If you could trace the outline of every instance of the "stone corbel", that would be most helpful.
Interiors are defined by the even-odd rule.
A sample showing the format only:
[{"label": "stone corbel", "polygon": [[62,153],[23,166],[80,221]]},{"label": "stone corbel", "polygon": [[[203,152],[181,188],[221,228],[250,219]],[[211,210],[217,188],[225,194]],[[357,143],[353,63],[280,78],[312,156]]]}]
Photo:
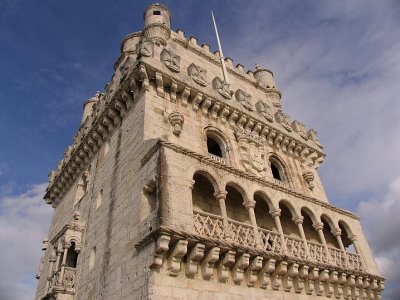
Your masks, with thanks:
[{"label": "stone corbel", "polygon": [[275,266],[276,260],[274,259],[268,259],[260,271],[258,275],[258,277],[260,288],[265,289],[266,289],[270,281],[271,274],[275,271]]},{"label": "stone corbel", "polygon": [[328,270],[325,269],[320,271],[318,280],[315,281],[315,291],[317,296],[322,296],[325,290],[325,286],[329,279],[329,270]]},{"label": "stone corbel", "polygon": [[218,266],[218,270],[217,272],[219,281],[224,282],[229,279],[229,273],[230,269],[235,262],[235,256],[236,252],[231,250],[229,250],[224,254],[222,259]]},{"label": "stone corbel", "polygon": [[309,268],[309,266],[305,265],[304,265],[300,267],[298,275],[294,278],[293,283],[295,293],[301,293],[304,288],[304,283],[308,276]]},{"label": "stone corbel", "polygon": [[213,247],[208,251],[206,256],[204,258],[201,265],[201,270],[203,279],[207,280],[210,279],[213,274],[213,270],[215,262],[219,259],[219,255],[220,249],[219,247]]},{"label": "stone corbel", "polygon": [[286,292],[290,292],[293,286],[293,281],[294,277],[297,277],[299,273],[299,265],[296,263],[292,263],[289,267],[287,272],[283,278],[283,287]]},{"label": "stone corbel", "polygon": [[305,288],[307,295],[311,295],[313,293],[314,289],[314,285],[316,280],[318,280],[319,276],[319,268],[313,267],[309,272],[308,278],[307,279],[305,283]]},{"label": "stone corbel", "polygon": [[264,126],[261,131],[260,134],[261,141],[264,143],[267,141],[267,137],[269,132],[269,128],[266,126]]},{"label": "stone corbel", "polygon": [[188,241],[186,240],[179,240],[175,245],[172,251],[168,260],[168,267],[167,267],[170,276],[177,276],[179,271],[180,271],[181,263],[183,256],[187,253],[187,249]]},{"label": "stone corbel", "polygon": [[352,295],[353,299],[360,299],[362,295],[363,284],[363,280],[362,276],[357,276],[355,282],[355,287],[354,287]]},{"label": "stone corbel", "polygon": [[121,96],[123,101],[124,101],[126,106],[129,111],[132,106],[134,101],[134,100],[132,96],[127,92],[126,91],[122,91],[122,96]]},{"label": "stone corbel", "polygon": [[201,106],[202,113],[204,116],[208,114],[208,110],[210,107],[212,103],[210,98],[207,97],[202,103]]},{"label": "stone corbel", "polygon": [[117,110],[111,109],[110,109],[107,114],[113,121],[114,125],[114,126],[118,126],[120,123],[121,125],[122,119],[120,115],[119,112],[115,111]]},{"label": "stone corbel", "polygon": [[173,113],[169,114],[168,119],[169,122],[173,128],[172,130],[175,135],[179,137],[182,131],[182,127],[184,122],[184,117],[178,112],[171,112]]},{"label": "stone corbel", "polygon": [[368,278],[364,278],[362,289],[362,295],[361,299],[366,299],[364,300],[370,299],[370,292],[369,290],[371,285],[370,283],[370,279]]},{"label": "stone corbel", "polygon": [[282,134],[278,134],[274,140],[273,143],[275,147],[279,147],[281,142],[283,141],[283,136]]},{"label": "stone corbel", "polygon": [[325,285],[325,294],[327,297],[331,297],[334,293],[334,288],[337,283],[339,278],[338,277],[338,272],[336,271],[331,271],[328,281]]},{"label": "stone corbel", "polygon": [[210,114],[212,119],[216,120],[218,117],[218,113],[221,107],[221,104],[219,102],[215,102],[213,106],[211,108],[211,112]]},{"label": "stone corbel", "polygon": [[241,129],[245,130],[244,129],[244,124],[245,124],[247,120],[247,116],[243,114],[242,114],[238,121],[236,125]]},{"label": "stone corbel", "polygon": [[89,146],[93,149],[94,152],[97,152],[99,148],[99,146],[97,142],[93,137],[89,137],[87,142]]},{"label": "stone corbel", "polygon": [[156,79],[156,85],[157,95],[161,97],[164,97],[164,85],[163,81],[162,74],[158,72],[155,73]]},{"label": "stone corbel", "polygon": [[120,99],[116,99],[115,102],[114,106],[117,111],[118,109],[120,116],[121,114],[121,118],[125,118],[124,117],[126,114],[127,109],[124,101]]},{"label": "stone corbel", "polygon": [[292,140],[291,140],[287,148],[289,154],[292,155],[293,155],[294,152],[293,152],[296,145],[296,142]]},{"label": "stone corbel", "polygon": [[109,134],[108,127],[103,126],[102,124],[98,124],[97,127],[96,131],[101,135],[103,140],[106,140]]},{"label": "stone corbel", "polygon": [[190,277],[196,275],[198,270],[198,266],[200,261],[203,257],[204,255],[205,245],[200,243],[197,243],[192,249],[187,257],[186,270],[185,269],[186,276]]},{"label": "stone corbel", "polygon": [[192,104],[192,107],[194,111],[198,111],[199,107],[200,102],[201,104],[202,99],[202,95],[203,94],[199,93],[194,97]]},{"label": "stone corbel", "polygon": [[347,280],[347,275],[344,273],[340,273],[338,276],[338,280],[334,286],[334,294],[337,299],[340,299],[343,294],[343,287],[345,284]]},{"label": "stone corbel", "polygon": [[146,68],[144,67],[146,66],[141,65],[139,68],[139,77],[142,82],[142,86],[147,92],[149,89],[149,81]]},{"label": "stone corbel", "polygon": [[299,154],[300,158],[300,160],[301,162],[305,162],[308,155],[309,155],[310,151],[310,149],[309,148],[305,148],[301,150]]},{"label": "stone corbel", "polygon": [[253,127],[254,127],[255,122],[254,120],[249,118],[247,122],[244,126],[245,131],[247,132],[251,132]]},{"label": "stone corbel", "polygon": [[113,128],[114,128],[114,124],[112,120],[109,118],[105,116],[102,121],[102,122],[107,128],[107,130],[109,133],[112,132]]},{"label": "stone corbel", "polygon": [[170,237],[166,235],[162,235],[158,237],[156,245],[154,262],[153,262],[152,266],[157,267],[163,266],[162,265],[165,253],[169,250],[169,247]]},{"label": "stone corbel", "polygon": [[343,298],[346,299],[351,299],[354,287],[355,287],[355,275],[349,275],[345,284],[344,283],[343,292]]},{"label": "stone corbel", "polygon": [[181,103],[183,107],[186,107],[188,102],[188,99],[190,95],[190,89],[187,87],[186,86],[182,92],[181,97]]},{"label": "stone corbel", "polygon": [[285,261],[280,261],[277,266],[272,276],[272,280],[271,281],[273,290],[279,290],[279,289],[282,284],[282,278],[287,272],[287,267],[288,263]]},{"label": "stone corbel", "polygon": [[287,150],[287,146],[289,145],[290,139],[286,137],[285,137],[281,144],[281,148],[283,152],[286,152]]},{"label": "stone corbel", "polygon": [[232,112],[229,117],[228,120],[229,125],[233,128],[237,127],[236,126],[236,123],[239,117],[239,115],[237,111],[232,111]]},{"label": "stone corbel", "polygon": [[311,171],[307,171],[302,174],[303,178],[304,179],[306,183],[308,188],[312,191],[314,188],[314,182],[313,184],[314,179],[314,175]]},{"label": "stone corbel", "polygon": [[226,107],[226,105],[220,114],[220,119],[222,124],[225,124],[227,121],[227,116],[228,116],[230,111],[229,107]]},{"label": "stone corbel", "polygon": [[261,256],[257,256],[253,258],[251,263],[249,267],[247,268],[246,273],[247,286],[252,287],[253,287],[258,278],[257,274],[259,270],[263,267],[263,257]]},{"label": "stone corbel", "polygon": [[170,97],[170,101],[174,103],[176,103],[176,96],[178,87],[176,82],[174,81],[172,81],[171,86]]},{"label": "stone corbel", "polygon": [[267,137],[267,141],[270,146],[274,145],[273,144],[273,142],[276,136],[277,135],[275,130],[271,129],[273,130],[270,130]]},{"label": "stone corbel", "polygon": [[249,260],[250,256],[248,253],[244,253],[242,254],[241,254],[237,260],[237,261],[233,267],[232,272],[233,281],[236,283],[240,283],[243,280],[244,276],[244,269],[248,267],[249,265]]}]

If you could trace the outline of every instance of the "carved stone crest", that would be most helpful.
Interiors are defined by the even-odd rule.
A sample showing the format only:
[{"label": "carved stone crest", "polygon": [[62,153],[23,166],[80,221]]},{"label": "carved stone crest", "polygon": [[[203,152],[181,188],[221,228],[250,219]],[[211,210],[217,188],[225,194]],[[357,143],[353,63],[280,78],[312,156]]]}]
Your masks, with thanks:
[{"label": "carved stone crest", "polygon": [[232,91],[230,89],[230,85],[224,81],[220,78],[219,77],[215,77],[212,82],[212,84],[213,88],[219,92],[224,98],[230,99],[232,95]]},{"label": "carved stone crest", "polygon": [[247,93],[240,89],[238,89],[235,93],[236,100],[241,103],[241,105],[245,108],[250,111],[253,111],[253,108],[251,102],[251,95]]},{"label": "carved stone crest", "polygon": [[288,132],[292,131],[292,128],[289,122],[290,122],[289,116],[281,111],[282,110],[278,110],[275,114],[275,118],[277,122],[279,122]]},{"label": "carved stone crest", "polygon": [[161,53],[161,60],[167,68],[174,72],[180,72],[180,63],[181,57],[171,52],[166,49],[164,49]]},{"label": "carved stone crest", "polygon": [[264,118],[270,122],[273,122],[273,117],[271,113],[271,109],[269,105],[261,100],[260,100],[255,104],[257,112],[261,114]]},{"label": "carved stone crest", "polygon": [[292,122],[292,127],[296,133],[297,132],[303,139],[308,140],[308,135],[305,129],[305,125],[296,120]]},{"label": "carved stone crest", "polygon": [[251,136],[242,130],[236,131],[236,138],[238,142],[239,146],[239,150],[241,157],[241,161],[246,171],[247,171],[256,175],[264,177],[266,176],[267,164],[265,158],[265,150],[262,142],[255,139]]},{"label": "carved stone crest", "polygon": [[322,149],[323,147],[321,143],[319,141],[317,136],[317,132],[313,129],[310,129],[308,132],[308,138],[314,142],[318,147]]},{"label": "carved stone crest", "polygon": [[206,86],[207,85],[206,78],[206,70],[203,68],[192,63],[188,68],[188,74],[194,81],[202,86]]},{"label": "carved stone crest", "polygon": [[141,56],[147,57],[151,57],[153,53],[154,45],[152,41],[146,40],[141,40],[136,46],[136,52],[139,58]]}]

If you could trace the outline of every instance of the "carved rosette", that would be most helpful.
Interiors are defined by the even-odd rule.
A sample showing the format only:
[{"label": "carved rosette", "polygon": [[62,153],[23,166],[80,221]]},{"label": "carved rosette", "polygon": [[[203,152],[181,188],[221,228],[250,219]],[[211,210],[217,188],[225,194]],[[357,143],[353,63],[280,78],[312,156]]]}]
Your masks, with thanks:
[{"label": "carved rosette", "polygon": [[241,132],[240,130],[236,132],[236,138],[238,142],[239,148],[239,152],[241,157],[241,161],[246,171],[259,176],[265,177],[266,175],[267,166],[265,158],[265,150],[262,142],[254,138],[242,130]]},{"label": "carved rosette", "polygon": [[266,103],[261,100],[259,100],[256,104],[255,106],[258,113],[260,113],[267,121],[272,122],[273,122],[273,117],[272,115],[270,106]]},{"label": "carved rosette", "polygon": [[292,127],[296,133],[297,132],[303,139],[308,140],[308,135],[306,131],[305,126],[304,124],[296,120],[292,122]]},{"label": "carved rosette", "polygon": [[288,132],[292,131],[292,128],[289,122],[290,122],[289,116],[281,111],[282,110],[278,110],[275,114],[275,118],[277,122],[281,124]]},{"label": "carved rosette", "polygon": [[164,49],[161,53],[161,60],[167,68],[174,72],[180,72],[180,63],[181,57],[177,55],[166,49]]},{"label": "carved rosette", "polygon": [[206,86],[207,85],[206,78],[206,73],[207,71],[199,66],[192,63],[188,68],[188,74],[193,80],[194,81],[202,86]]},{"label": "carved rosette", "polygon": [[144,56],[145,57],[151,57],[153,54],[154,45],[152,41],[148,40],[141,40],[136,46],[136,53],[138,57]]},{"label": "carved rosette", "polygon": [[307,171],[302,174],[303,178],[305,181],[307,185],[310,190],[313,190],[314,186],[314,182],[313,184],[314,179],[314,175],[311,171]]},{"label": "carved rosette", "polygon": [[240,89],[238,89],[235,93],[236,100],[246,109],[250,111],[253,111],[253,107],[251,103],[251,95]]},{"label": "carved rosette", "polygon": [[219,77],[215,77],[212,82],[212,87],[220,93],[223,97],[227,99],[231,99],[233,93],[230,89],[230,85],[224,81],[220,78]]},{"label": "carved rosette", "polygon": [[173,112],[168,116],[168,120],[171,125],[173,128],[172,130],[175,135],[179,137],[182,130],[182,128],[184,121],[184,117],[178,112]]}]

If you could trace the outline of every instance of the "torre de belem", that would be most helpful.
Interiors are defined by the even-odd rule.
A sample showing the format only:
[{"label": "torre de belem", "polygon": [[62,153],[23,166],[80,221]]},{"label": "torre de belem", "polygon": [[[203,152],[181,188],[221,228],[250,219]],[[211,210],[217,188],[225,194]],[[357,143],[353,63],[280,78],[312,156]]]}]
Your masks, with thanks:
[{"label": "torre de belem", "polygon": [[[221,52],[210,52],[208,44],[199,45],[195,37],[186,38],[182,30],[172,31],[170,26],[171,14],[165,6],[153,3],[144,11],[144,29],[127,36],[122,42],[120,55],[114,66],[115,73],[103,92],[86,101],[79,129],[55,171],[50,172],[45,201],[53,206],[54,214],[47,239],[43,243],[43,254],[37,274],[38,282],[36,299],[82,300],[91,299],[281,299],[295,300],[312,299],[381,299],[384,283],[362,230],[358,215],[330,205],[317,171],[325,156],[315,130],[306,128],[300,121],[293,120],[281,109],[281,96],[271,71],[256,65],[255,69],[245,72],[241,64],[234,66],[231,59],[220,60]],[[222,62],[226,65],[226,75],[223,71]]]}]

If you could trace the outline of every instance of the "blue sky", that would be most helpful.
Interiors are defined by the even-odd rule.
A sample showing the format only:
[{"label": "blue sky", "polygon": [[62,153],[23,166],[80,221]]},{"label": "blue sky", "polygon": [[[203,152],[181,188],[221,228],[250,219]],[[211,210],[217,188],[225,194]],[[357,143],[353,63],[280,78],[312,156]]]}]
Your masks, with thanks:
[{"label": "blue sky", "polygon": [[[361,215],[364,227],[382,272],[388,277],[387,299],[399,299],[400,291],[394,288],[400,279],[400,253],[399,218],[393,218],[400,213],[400,100],[400,2],[395,0],[371,1],[210,1],[203,3],[199,1],[162,1],[172,12],[172,29],[183,28],[187,37],[195,35],[200,43],[207,43],[216,51],[216,43],[210,15],[212,9],[216,16],[225,55],[252,70],[255,62],[274,71],[276,81],[282,93],[283,110],[289,114],[292,120],[297,119],[318,131],[320,140],[324,144],[327,157],[320,169],[321,176],[332,204],[352,210]],[[41,240],[46,236],[52,209],[41,200],[48,174],[62,157],[64,150],[71,142],[80,120],[84,101],[103,89],[112,76],[114,63],[119,54],[120,42],[128,33],[141,30],[143,23],[143,10],[152,2],[128,0],[110,2],[104,1],[2,0],[0,5],[0,128],[2,135],[0,146],[0,243],[9,247],[1,258],[3,266],[14,266],[12,271],[1,268],[0,273],[0,295],[6,295],[11,299],[31,299],[36,285],[34,274],[39,261]]]}]

